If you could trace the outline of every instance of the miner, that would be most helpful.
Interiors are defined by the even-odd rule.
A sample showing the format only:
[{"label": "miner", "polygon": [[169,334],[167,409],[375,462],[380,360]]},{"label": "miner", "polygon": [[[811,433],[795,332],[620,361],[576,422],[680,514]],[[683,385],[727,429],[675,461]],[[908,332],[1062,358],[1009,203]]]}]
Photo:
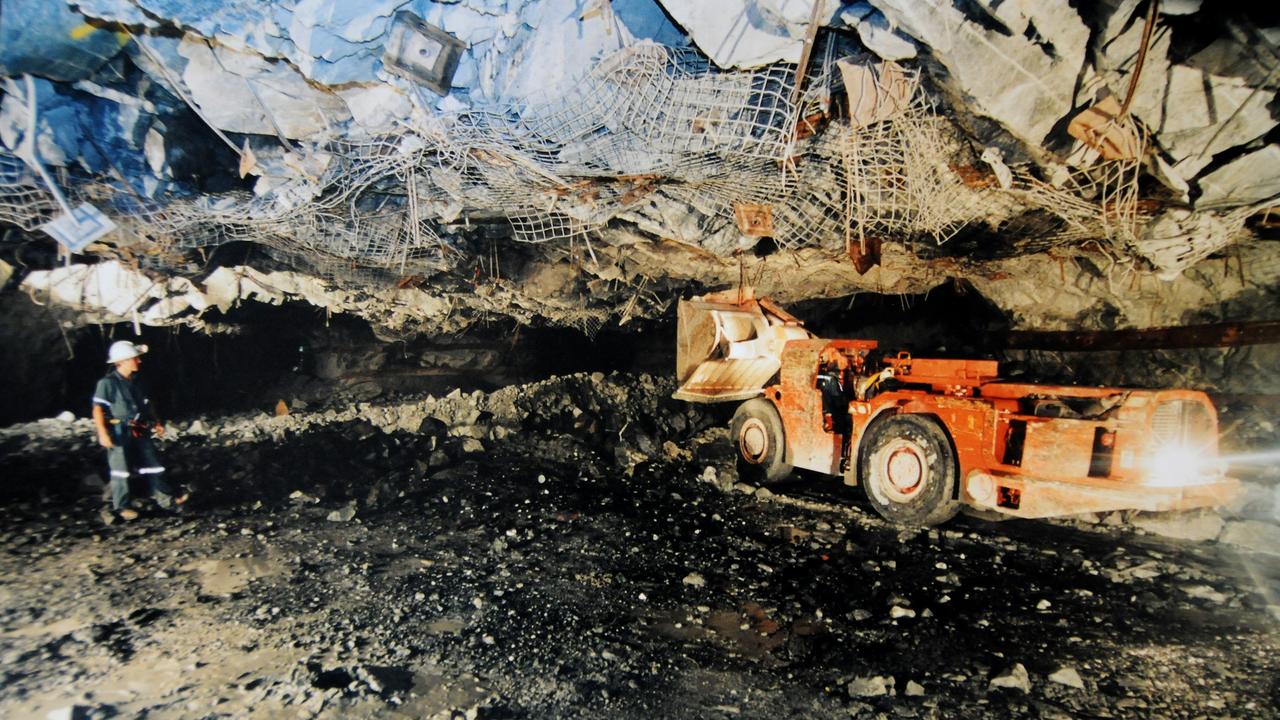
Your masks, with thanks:
[{"label": "miner", "polygon": [[117,517],[127,520],[137,519],[139,513],[128,507],[131,474],[136,473],[148,481],[150,493],[161,508],[172,511],[187,500],[185,492],[177,497],[165,478],[165,472],[152,437],[162,437],[165,429],[157,417],[150,399],[136,377],[141,365],[141,356],[147,352],[147,346],[126,341],[117,341],[109,347],[107,362],[114,368],[98,382],[94,393],[92,414],[99,444],[107,449],[112,503],[111,511],[104,511],[104,517],[110,521]]}]

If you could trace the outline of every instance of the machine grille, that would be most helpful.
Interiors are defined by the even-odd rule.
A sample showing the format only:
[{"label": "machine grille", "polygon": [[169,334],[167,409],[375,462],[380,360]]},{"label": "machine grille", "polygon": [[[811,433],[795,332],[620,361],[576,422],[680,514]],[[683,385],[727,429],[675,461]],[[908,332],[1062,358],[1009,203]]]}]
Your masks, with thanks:
[{"label": "machine grille", "polygon": [[1174,445],[1196,448],[1209,446],[1216,440],[1213,417],[1203,403],[1192,400],[1172,400],[1161,404],[1156,408],[1152,420],[1152,438],[1157,446]]}]

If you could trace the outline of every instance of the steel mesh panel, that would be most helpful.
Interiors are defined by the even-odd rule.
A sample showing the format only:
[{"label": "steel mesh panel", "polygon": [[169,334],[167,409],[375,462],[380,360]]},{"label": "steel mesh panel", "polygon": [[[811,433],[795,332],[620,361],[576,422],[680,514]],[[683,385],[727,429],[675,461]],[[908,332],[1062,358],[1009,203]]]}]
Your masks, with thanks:
[{"label": "steel mesh panel", "polygon": [[[91,200],[111,216],[134,246],[150,246],[154,252],[133,252],[148,263],[184,267],[179,256],[235,241],[255,243],[333,279],[383,283],[455,267],[468,259],[441,228],[463,219],[506,219],[519,243],[564,243],[591,251],[590,236],[621,214],[656,195],[686,203],[723,228],[734,221],[734,206],[744,203],[771,207],[775,241],[783,247],[840,250],[866,238],[946,240],[965,223],[1009,217],[1012,205],[1030,206],[1060,220],[1046,231],[1045,245],[1104,238],[1121,251],[1160,256],[1159,267],[1184,267],[1223,245],[1221,234],[1194,247],[1136,243],[1145,220],[1137,200],[1138,163],[1102,163],[1053,186],[1020,169],[1009,189],[968,187],[947,165],[955,155],[946,127],[920,89],[918,74],[895,67],[889,77],[906,100],[870,123],[836,122],[809,138],[797,138],[798,119],[825,115],[843,82],[833,63],[834,42],[823,47],[797,100],[793,102],[794,67],[783,63],[746,71],[717,70],[695,51],[644,42],[606,55],[565,95],[531,97],[516,105],[482,108],[442,115],[423,113],[386,135],[320,143],[276,153],[273,168],[286,167],[290,177],[272,176],[273,193],[231,192],[212,197],[141,198],[111,182],[67,176],[61,184],[71,201]],[[32,231],[59,211],[50,194],[18,158],[0,151],[0,221]]]}]

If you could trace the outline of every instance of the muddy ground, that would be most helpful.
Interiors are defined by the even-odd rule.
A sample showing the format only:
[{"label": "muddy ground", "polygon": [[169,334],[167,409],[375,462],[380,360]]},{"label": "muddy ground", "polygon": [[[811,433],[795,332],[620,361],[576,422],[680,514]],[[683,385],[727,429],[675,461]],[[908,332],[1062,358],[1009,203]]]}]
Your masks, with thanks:
[{"label": "muddy ground", "polygon": [[6,518],[0,537],[0,715],[4,717],[288,718],[502,718],[539,717],[698,718],[995,717],[1280,718],[1280,558],[1224,544],[1180,542],[1121,527],[1067,521],[990,523],[963,517],[932,531],[899,531],[859,507],[854,490],[810,476],[750,494],[735,486],[724,417],[666,399],[671,387],[646,376],[575,376],[487,395],[395,400],[343,409],[308,408],[280,418],[248,415],[178,423],[163,450],[171,475],[196,491],[188,510],[175,516],[148,509],[138,521],[105,525],[100,518],[99,458],[83,420],[57,427],[46,421],[0,434]]}]

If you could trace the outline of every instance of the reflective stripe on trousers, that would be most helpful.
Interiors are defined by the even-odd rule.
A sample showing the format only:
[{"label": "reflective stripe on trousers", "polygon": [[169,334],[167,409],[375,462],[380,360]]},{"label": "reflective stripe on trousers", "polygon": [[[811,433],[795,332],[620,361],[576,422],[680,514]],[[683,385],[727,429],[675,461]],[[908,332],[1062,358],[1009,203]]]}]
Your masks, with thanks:
[{"label": "reflective stripe on trousers", "polygon": [[130,498],[130,487],[131,465],[138,475],[147,477],[149,487],[145,491],[154,497],[163,508],[170,504],[173,492],[165,477],[165,469],[161,462],[153,441],[150,437],[133,438],[126,432],[114,433],[115,446],[107,451],[111,477],[109,485],[113,507],[118,511],[127,505]]}]

